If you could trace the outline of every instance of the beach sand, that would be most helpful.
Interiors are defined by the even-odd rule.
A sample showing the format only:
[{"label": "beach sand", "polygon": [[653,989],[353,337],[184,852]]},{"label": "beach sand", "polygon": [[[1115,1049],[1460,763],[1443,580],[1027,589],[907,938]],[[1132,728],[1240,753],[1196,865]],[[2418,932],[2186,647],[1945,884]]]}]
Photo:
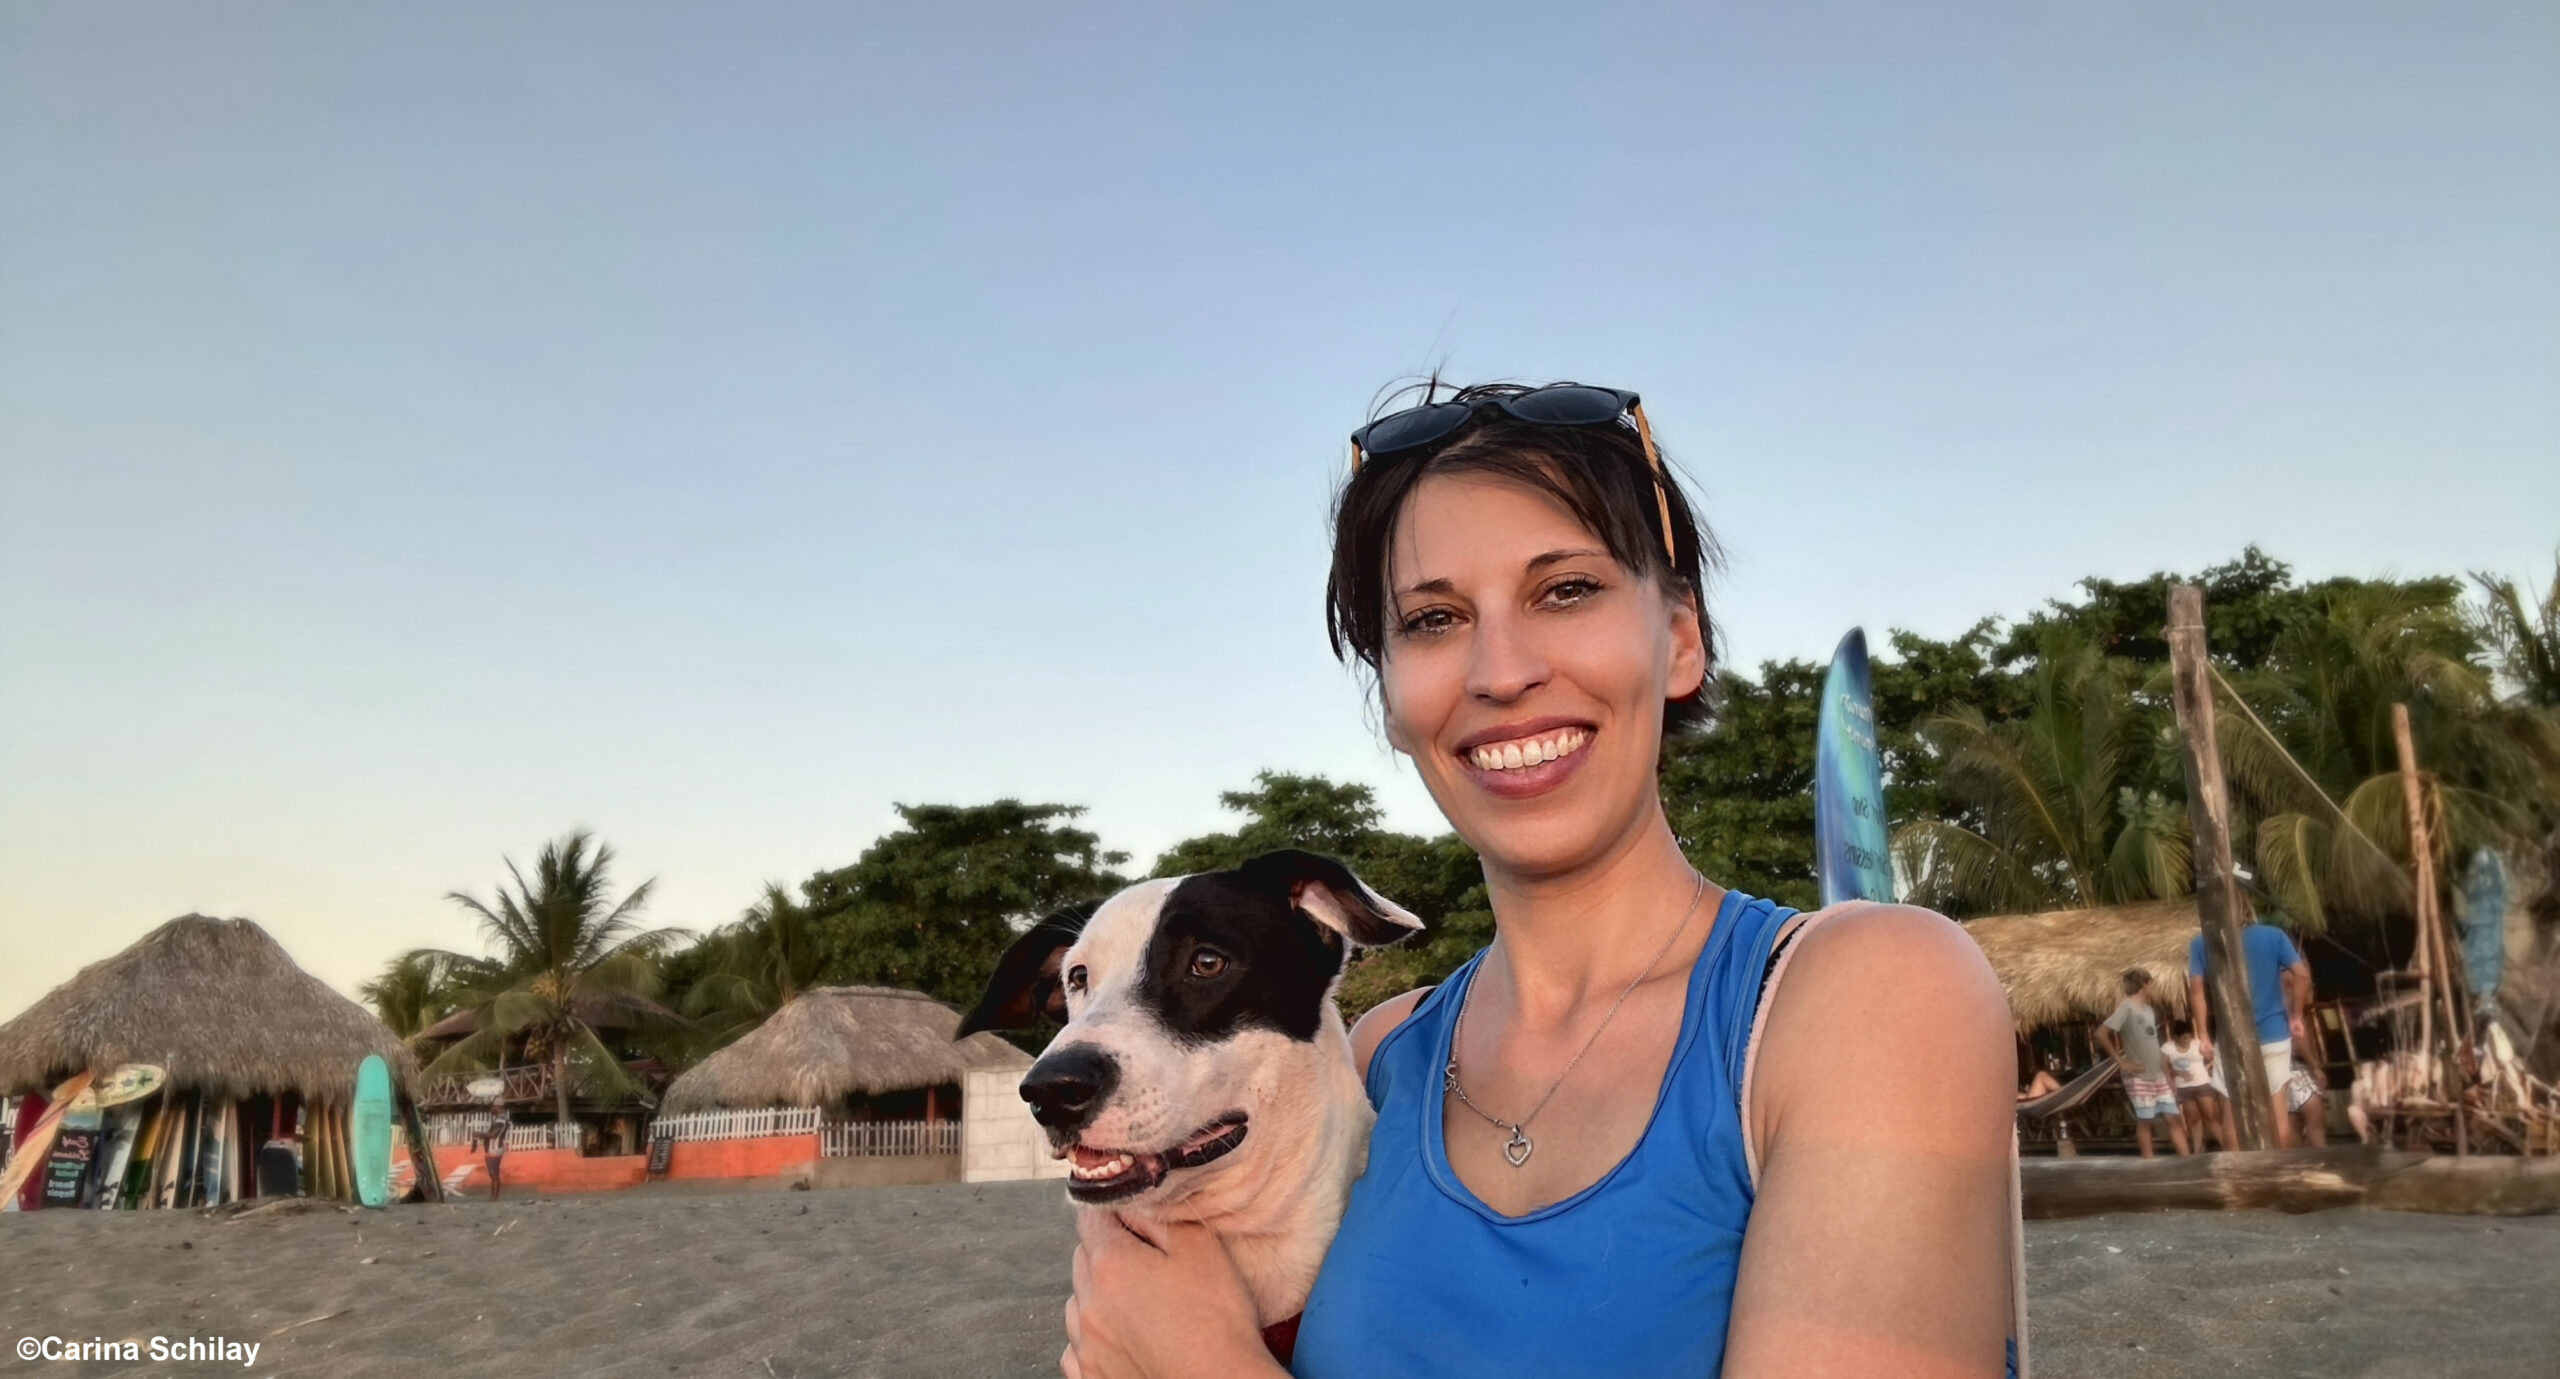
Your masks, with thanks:
[{"label": "beach sand", "polygon": [[[1037,1376],[1054,1374],[1073,1229],[1059,1187],[1048,1183],[793,1192],[645,1191],[351,1212],[314,1204],[225,1220],[192,1213],[46,1212],[0,1220],[0,1348],[28,1335],[75,1339],[224,1338],[262,1343],[252,1374],[573,1379],[578,1376]],[[2056,1379],[2222,1375],[2546,1379],[2560,1372],[2560,1218],[2480,1220],[2347,1211],[2308,1215],[2177,1213],[2035,1223],[2029,1230],[2036,1373]],[[26,1363],[11,1356],[0,1375],[214,1374],[233,1364]]]}]

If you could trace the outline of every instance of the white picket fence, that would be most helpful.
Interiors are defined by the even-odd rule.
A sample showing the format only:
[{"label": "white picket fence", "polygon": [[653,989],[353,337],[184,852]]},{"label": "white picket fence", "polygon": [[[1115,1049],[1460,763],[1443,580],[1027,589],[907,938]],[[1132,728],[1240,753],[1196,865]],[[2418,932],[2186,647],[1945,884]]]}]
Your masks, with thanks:
[{"label": "white picket fence", "polygon": [[961,1146],[961,1125],[955,1121],[900,1121],[892,1122],[847,1122],[823,1126],[821,1133],[822,1156],[832,1158],[859,1157],[903,1157],[959,1154]]},{"label": "white picket fence", "polygon": [[714,1110],[659,1117],[650,1124],[649,1137],[684,1142],[739,1139],[814,1133],[821,1128],[822,1115],[817,1107],[785,1107],[744,1110]]},{"label": "white picket fence", "polygon": [[[486,1112],[445,1113],[427,1117],[430,1144],[440,1147],[480,1147],[491,1118]],[[510,1124],[506,1142],[509,1151],[581,1147],[581,1128],[574,1124],[564,1128],[552,1119],[537,1122],[519,1121]]]}]

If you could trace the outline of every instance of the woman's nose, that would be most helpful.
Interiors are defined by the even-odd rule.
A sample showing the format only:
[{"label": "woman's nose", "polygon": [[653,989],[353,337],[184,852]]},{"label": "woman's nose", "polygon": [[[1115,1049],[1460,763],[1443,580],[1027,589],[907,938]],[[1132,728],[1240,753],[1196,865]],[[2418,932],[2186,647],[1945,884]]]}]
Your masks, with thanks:
[{"label": "woman's nose", "polygon": [[1486,617],[1480,621],[1472,643],[1467,690],[1475,697],[1496,702],[1511,702],[1544,683],[1550,674],[1547,661],[1526,629],[1511,617]]}]

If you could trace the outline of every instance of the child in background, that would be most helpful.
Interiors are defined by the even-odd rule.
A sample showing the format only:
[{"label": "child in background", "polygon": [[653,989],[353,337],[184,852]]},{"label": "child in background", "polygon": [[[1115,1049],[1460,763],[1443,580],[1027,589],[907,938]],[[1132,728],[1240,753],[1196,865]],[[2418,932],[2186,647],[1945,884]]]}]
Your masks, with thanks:
[{"label": "child in background", "polygon": [[2141,1157],[2154,1158],[2153,1121],[2164,1123],[2176,1154],[2189,1154],[2183,1115],[2164,1062],[2158,1023],[2147,994],[2154,978],[2145,968],[2126,969],[2121,978],[2122,1001],[2093,1034],[2098,1045],[2116,1062],[2134,1110],[2137,1144]]},{"label": "child in background", "polygon": [[2197,1152],[2204,1151],[2208,1129],[2218,1138],[2219,1147],[2226,1150],[2236,1148],[2236,1134],[2227,1090],[2211,1050],[2195,1038],[2191,1021],[2177,1018],[2170,1023],[2170,1038],[2165,1050],[2174,1089],[2190,1138]]}]

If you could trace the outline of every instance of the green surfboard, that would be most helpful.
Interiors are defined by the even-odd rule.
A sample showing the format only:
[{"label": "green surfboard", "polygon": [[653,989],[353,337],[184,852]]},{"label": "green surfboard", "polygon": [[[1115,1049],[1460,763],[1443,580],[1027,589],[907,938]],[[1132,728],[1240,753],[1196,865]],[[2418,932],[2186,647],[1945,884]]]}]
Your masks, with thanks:
[{"label": "green surfboard", "polygon": [[379,1055],[368,1055],[358,1067],[355,1095],[350,1114],[352,1167],[358,1201],[367,1208],[379,1208],[388,1205],[394,1120],[391,1081],[388,1066]]}]

